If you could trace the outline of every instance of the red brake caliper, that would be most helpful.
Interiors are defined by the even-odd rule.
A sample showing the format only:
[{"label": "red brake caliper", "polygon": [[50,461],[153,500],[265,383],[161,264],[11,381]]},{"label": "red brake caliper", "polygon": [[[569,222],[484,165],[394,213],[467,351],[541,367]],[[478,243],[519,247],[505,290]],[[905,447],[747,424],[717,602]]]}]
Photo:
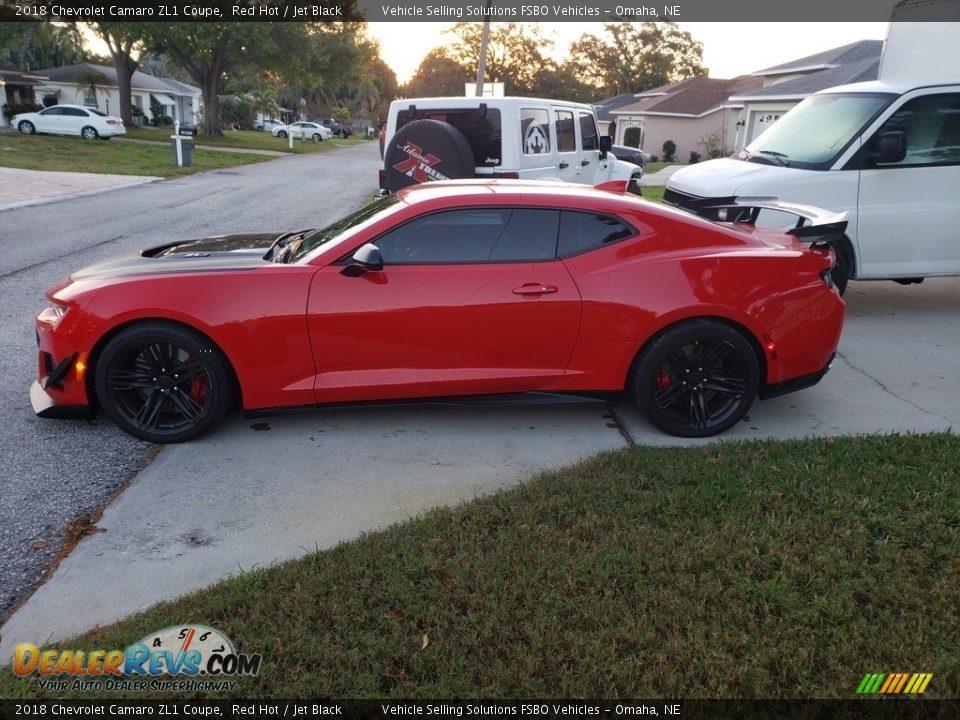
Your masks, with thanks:
[{"label": "red brake caliper", "polygon": [[664,389],[668,387],[672,384],[672,379],[670,373],[666,370],[661,369],[657,374],[656,383],[657,389]]}]

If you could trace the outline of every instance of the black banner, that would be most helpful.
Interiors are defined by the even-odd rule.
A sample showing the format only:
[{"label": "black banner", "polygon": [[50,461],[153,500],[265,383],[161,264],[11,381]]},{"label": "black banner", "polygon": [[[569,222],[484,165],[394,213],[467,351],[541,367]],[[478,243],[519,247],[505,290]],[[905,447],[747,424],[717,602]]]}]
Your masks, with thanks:
[{"label": "black banner", "polygon": [[364,700],[192,700],[188,701],[134,700],[0,700],[0,720],[32,718],[153,716],[171,718],[384,718],[565,718],[682,718],[686,720],[801,720],[817,720],[855,718],[883,720],[934,720],[959,717],[960,700],[867,699],[844,701],[812,700],[786,701],[744,700],[715,701],[711,700]]},{"label": "black banner", "polygon": [[[221,21],[297,21],[442,22],[467,21],[546,22],[692,21],[748,23],[762,21],[789,22],[924,21],[939,22],[960,20],[960,0],[802,0],[656,0],[568,0],[539,4],[534,0],[411,0],[187,0],[0,0],[0,19],[7,21],[32,21],[50,19],[82,21],[127,20],[150,22]],[[743,32],[745,44],[749,43],[750,25],[745,25],[734,32]]]}]

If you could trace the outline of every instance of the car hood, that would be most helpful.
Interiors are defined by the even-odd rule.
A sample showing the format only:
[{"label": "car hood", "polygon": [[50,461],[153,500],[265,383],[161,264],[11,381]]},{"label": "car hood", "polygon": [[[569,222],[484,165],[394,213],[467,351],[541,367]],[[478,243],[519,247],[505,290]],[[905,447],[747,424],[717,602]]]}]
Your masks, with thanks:
[{"label": "car hood", "polygon": [[273,232],[225,235],[167,243],[138,252],[114,257],[73,273],[71,277],[76,281],[135,275],[229,270],[246,270],[270,264],[264,258],[269,248],[274,242],[288,233]]},{"label": "car hood", "polygon": [[768,186],[771,181],[785,179],[785,176],[806,174],[810,172],[773,165],[723,158],[686,166],[674,173],[668,181],[668,187],[679,192],[701,197],[722,197],[738,195],[748,191],[752,191],[755,183]]}]

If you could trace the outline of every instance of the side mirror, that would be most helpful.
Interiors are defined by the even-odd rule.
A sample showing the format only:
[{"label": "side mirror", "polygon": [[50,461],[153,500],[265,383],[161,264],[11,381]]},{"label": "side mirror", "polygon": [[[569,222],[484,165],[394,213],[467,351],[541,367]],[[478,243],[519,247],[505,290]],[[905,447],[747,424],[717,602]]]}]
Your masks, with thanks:
[{"label": "side mirror", "polygon": [[599,137],[599,141],[600,159],[604,159],[607,157],[607,153],[612,149],[612,137],[608,135],[604,135]]},{"label": "side mirror", "polygon": [[892,130],[883,133],[875,139],[873,149],[868,156],[874,165],[883,164],[898,163],[905,158],[907,147],[906,133],[901,130]]},{"label": "side mirror", "polygon": [[366,243],[356,250],[351,259],[350,263],[341,270],[341,274],[350,277],[357,277],[368,271],[379,271],[383,269],[382,255],[378,247],[371,243]]}]

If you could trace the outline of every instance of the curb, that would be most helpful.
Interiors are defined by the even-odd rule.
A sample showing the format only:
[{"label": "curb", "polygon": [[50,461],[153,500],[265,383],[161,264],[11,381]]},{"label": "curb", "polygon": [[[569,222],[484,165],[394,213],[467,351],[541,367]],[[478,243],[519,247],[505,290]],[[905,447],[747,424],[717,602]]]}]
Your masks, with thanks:
[{"label": "curb", "polygon": [[0,212],[25,207],[49,204],[57,202],[90,196],[150,183],[165,179],[160,177],[152,177],[147,179],[140,179],[133,181],[121,183],[109,186],[78,191],[70,193],[30,199],[0,205]]}]

